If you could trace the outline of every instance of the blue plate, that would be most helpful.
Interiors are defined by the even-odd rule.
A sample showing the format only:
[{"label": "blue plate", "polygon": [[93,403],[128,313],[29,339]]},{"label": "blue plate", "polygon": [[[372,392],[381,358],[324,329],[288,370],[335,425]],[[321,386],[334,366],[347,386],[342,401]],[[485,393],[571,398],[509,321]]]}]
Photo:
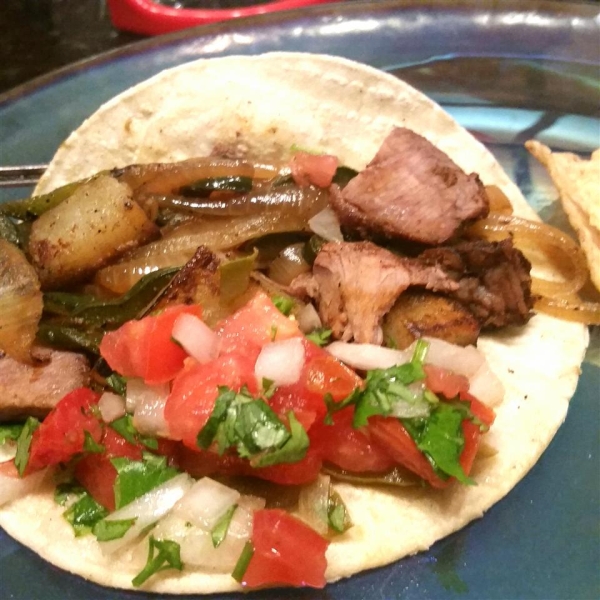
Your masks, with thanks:
[{"label": "blue plate", "polygon": [[[542,171],[530,161],[521,143],[534,136],[556,148],[587,152],[600,145],[598,38],[598,8],[592,4],[561,2],[466,1],[444,2],[428,0],[410,2],[346,3],[209,26],[143,42],[69,67],[0,96],[0,164],[29,164],[49,161],[60,142],[106,99],[161,70],[197,58],[282,50],[320,52],[348,57],[393,72],[440,102],[465,126],[490,147],[532,203],[545,217],[552,218],[555,193]],[[521,483],[478,521],[436,544],[430,551],[329,586],[324,590],[270,590],[239,597],[275,599],[415,599],[600,598],[600,464],[598,434],[600,430],[600,371],[596,344],[586,363],[566,421],[545,454]],[[0,597],[18,600],[50,599],[138,599],[145,594],[105,589],[54,568],[0,531]],[[25,193],[19,190],[0,195],[0,200]]]}]

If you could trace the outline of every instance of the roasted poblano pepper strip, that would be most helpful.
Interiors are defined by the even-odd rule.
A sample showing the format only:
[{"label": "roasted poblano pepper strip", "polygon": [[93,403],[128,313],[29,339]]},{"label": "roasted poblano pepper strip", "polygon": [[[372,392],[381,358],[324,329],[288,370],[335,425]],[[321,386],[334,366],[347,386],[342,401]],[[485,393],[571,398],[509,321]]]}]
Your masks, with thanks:
[{"label": "roasted poblano pepper strip", "polygon": [[37,334],[38,340],[54,348],[75,351],[81,351],[93,354],[98,354],[98,348],[104,333],[96,328],[88,331],[77,327],[68,326],[58,323],[46,323],[42,322],[39,326]]},{"label": "roasted poblano pepper strip", "polygon": [[21,238],[18,230],[15,224],[11,218],[4,214],[0,212],[0,238],[1,238],[21,248],[23,247]]},{"label": "roasted poblano pepper strip", "polygon": [[17,200],[6,202],[2,204],[2,212],[11,217],[26,220],[33,220],[42,214],[58,205],[67,198],[72,195],[76,189],[96,176],[94,176],[64,185],[48,193]]},{"label": "roasted poblano pepper strip", "polygon": [[108,300],[99,299],[91,295],[83,295],[58,292],[52,292],[44,294],[44,310],[48,313],[64,317],[61,321],[65,325],[69,323],[83,325],[87,327],[115,328],[126,322],[139,316],[168,284],[179,269],[175,268],[167,268],[156,271],[145,276],[138,282],[125,294],[119,298]]},{"label": "roasted poblano pepper strip", "polygon": [[253,181],[251,177],[243,176],[226,176],[203,179],[186,186],[180,188],[179,193],[184,196],[189,197],[208,197],[212,192],[221,191],[240,193],[246,193],[252,191]]},{"label": "roasted poblano pepper strip", "polygon": [[316,234],[311,236],[304,246],[303,251],[303,256],[307,263],[311,265],[313,264],[318,254],[323,246],[328,241]]},{"label": "roasted poblano pepper strip", "polygon": [[220,279],[220,297],[223,302],[229,302],[234,300],[246,291],[248,287],[251,273],[254,269],[256,260],[258,256],[258,250],[255,249],[250,255],[240,257],[221,264],[219,267]]}]

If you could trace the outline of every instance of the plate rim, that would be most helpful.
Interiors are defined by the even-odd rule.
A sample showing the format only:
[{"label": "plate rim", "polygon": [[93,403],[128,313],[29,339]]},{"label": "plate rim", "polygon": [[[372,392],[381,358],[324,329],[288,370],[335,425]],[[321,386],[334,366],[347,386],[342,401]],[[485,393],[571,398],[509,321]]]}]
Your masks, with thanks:
[{"label": "plate rim", "polygon": [[319,18],[336,17],[397,10],[406,10],[414,8],[435,10],[440,9],[456,12],[463,12],[471,10],[484,10],[493,14],[511,13],[531,14],[532,9],[539,13],[581,18],[593,23],[595,19],[600,18],[600,8],[593,1],[573,0],[505,0],[501,3],[490,0],[378,0],[376,4],[369,0],[354,0],[346,2],[341,1],[298,9],[283,11],[207,24],[132,42],[120,47],[105,51],[52,70],[14,87],[0,94],[0,110],[47,87],[51,87],[63,80],[96,67],[196,38],[259,27],[267,27],[302,19],[314,20]]}]

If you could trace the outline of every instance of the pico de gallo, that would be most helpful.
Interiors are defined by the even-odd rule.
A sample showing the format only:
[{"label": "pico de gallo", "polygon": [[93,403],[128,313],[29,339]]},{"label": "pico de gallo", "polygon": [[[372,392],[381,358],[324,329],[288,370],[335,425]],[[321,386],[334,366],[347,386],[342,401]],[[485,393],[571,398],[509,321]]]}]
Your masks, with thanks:
[{"label": "pico de gallo", "polygon": [[[354,370],[336,358],[327,345],[327,332],[305,337],[283,303],[259,292],[243,307],[211,329],[203,321],[200,305],[175,305],[104,334],[99,350],[111,371],[101,387],[76,389],[65,396],[42,422],[30,417],[24,424],[0,427],[0,441],[16,446],[15,458],[0,464],[4,503],[29,492],[51,468],[57,481],[55,499],[76,536],[94,535],[105,553],[112,554],[134,544],[146,544],[148,560],[132,583],[139,587],[160,571],[204,568],[228,571],[246,589],[278,585],[324,587],[329,542],[352,526],[361,515],[350,515],[333,482],[344,476],[384,476],[394,470],[406,473],[406,482],[440,490],[453,485],[475,485],[470,475],[482,435],[494,423],[494,410],[470,393],[470,378],[429,361],[430,342],[419,340],[408,350],[407,359],[387,367]],[[300,490],[292,511],[270,504],[256,493],[234,487],[233,482],[250,478],[268,482],[275,487]]]}]

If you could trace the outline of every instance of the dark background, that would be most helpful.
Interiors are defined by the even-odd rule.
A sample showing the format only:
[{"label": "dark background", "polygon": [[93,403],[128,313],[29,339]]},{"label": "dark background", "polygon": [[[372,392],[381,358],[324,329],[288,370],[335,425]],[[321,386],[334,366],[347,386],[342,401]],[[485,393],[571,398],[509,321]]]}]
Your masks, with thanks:
[{"label": "dark background", "polygon": [[[142,36],[116,30],[111,24],[104,0],[0,0],[0,93],[54,69],[116,47],[140,40]],[[225,8],[263,3],[268,0],[159,0],[166,5],[179,6],[183,4],[190,7]]]}]

